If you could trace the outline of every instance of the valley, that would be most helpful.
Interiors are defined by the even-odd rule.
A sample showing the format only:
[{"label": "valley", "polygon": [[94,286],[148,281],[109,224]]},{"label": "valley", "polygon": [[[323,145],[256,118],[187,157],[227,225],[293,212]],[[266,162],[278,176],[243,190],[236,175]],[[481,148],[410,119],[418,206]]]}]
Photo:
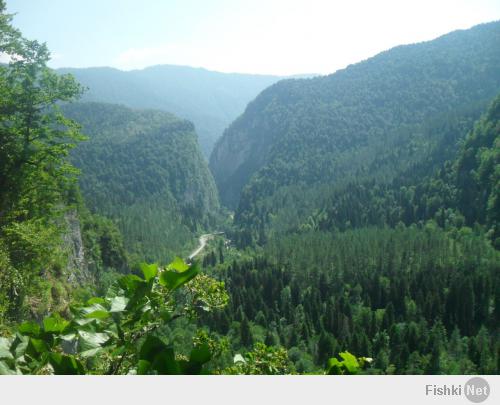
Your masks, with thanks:
[{"label": "valley", "polygon": [[13,26],[4,1],[0,0],[0,50],[13,59],[0,67],[0,374],[499,374],[500,368],[500,26],[499,20],[448,33],[433,40],[395,47],[330,74],[311,77],[235,74],[165,64],[127,72],[110,67],[49,69],[50,54],[45,45],[27,39]]},{"label": "valley", "polygon": [[142,70],[124,71],[108,68],[70,69],[58,69],[59,74],[71,74],[88,89],[83,96],[82,101],[91,102],[103,102],[113,104],[119,104],[138,109],[153,109],[167,111],[190,121],[195,125],[202,154],[208,158],[218,137],[233,119],[242,113],[247,103],[253,99],[260,91],[282,78],[278,76],[261,75],[227,74],[183,66],[160,65],[147,68]]}]

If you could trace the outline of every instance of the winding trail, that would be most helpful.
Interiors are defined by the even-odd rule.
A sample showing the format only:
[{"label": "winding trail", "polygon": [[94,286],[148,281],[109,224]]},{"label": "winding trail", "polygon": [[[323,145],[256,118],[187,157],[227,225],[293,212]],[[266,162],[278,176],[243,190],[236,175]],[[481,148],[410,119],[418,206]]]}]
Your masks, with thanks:
[{"label": "winding trail", "polygon": [[197,255],[201,253],[205,247],[208,241],[217,235],[221,235],[225,232],[213,232],[215,233],[204,234],[199,237],[199,246],[188,256],[188,260],[190,261],[194,259]]}]

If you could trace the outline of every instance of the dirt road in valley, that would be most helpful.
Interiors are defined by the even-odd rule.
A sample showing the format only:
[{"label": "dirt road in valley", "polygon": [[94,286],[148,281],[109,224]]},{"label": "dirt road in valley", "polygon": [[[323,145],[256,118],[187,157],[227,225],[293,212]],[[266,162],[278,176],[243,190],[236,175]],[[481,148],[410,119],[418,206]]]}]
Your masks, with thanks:
[{"label": "dirt road in valley", "polygon": [[202,252],[206,245],[208,241],[214,237],[216,235],[224,234],[221,232],[215,232],[217,233],[204,234],[199,237],[199,246],[188,256],[188,260],[191,261],[199,254]]}]

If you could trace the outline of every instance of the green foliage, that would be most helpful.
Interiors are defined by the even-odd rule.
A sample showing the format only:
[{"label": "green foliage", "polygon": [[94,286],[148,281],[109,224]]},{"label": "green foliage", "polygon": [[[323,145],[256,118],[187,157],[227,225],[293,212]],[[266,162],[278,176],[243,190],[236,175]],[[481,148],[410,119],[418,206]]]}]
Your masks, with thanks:
[{"label": "green foliage", "polygon": [[100,278],[107,270],[112,269],[119,272],[123,272],[128,269],[129,265],[128,263],[129,259],[124,247],[123,236],[115,223],[111,220],[96,214],[90,214],[82,203],[78,211],[78,216],[80,219],[80,225],[86,260],[91,271]]},{"label": "green foliage", "polygon": [[229,303],[229,297],[225,288],[225,283],[217,280],[205,274],[199,273],[186,287],[187,290],[192,297],[192,302],[196,303],[196,309],[209,312],[215,309],[222,309]]},{"label": "green foliage", "polygon": [[329,230],[343,230],[371,225],[396,227],[399,223],[409,225],[432,219],[440,226],[446,229],[460,228],[465,225],[472,226],[479,224],[485,227],[486,236],[495,244],[498,226],[498,211],[495,207],[496,191],[499,183],[495,173],[499,170],[498,147],[500,136],[498,112],[499,97],[497,97],[487,112],[476,124],[473,129],[466,137],[456,156],[451,160],[440,164],[437,170],[429,172],[424,176],[417,166],[412,171],[404,172],[391,183],[385,184],[373,181],[365,182],[355,182],[330,192],[330,196],[324,201],[322,210],[315,211],[301,227],[302,232],[314,229]]},{"label": "green foliage", "polygon": [[292,374],[294,371],[293,366],[288,358],[287,352],[285,349],[278,347],[269,347],[261,343],[256,343],[252,351],[248,352],[243,356],[238,354],[234,357],[234,365],[222,372],[226,374],[265,375],[275,375]]},{"label": "green foliage", "polygon": [[[243,342],[244,323],[248,323],[252,332],[256,332],[255,324],[264,325],[271,337],[261,337],[270,343],[286,348],[298,372],[319,372],[332,355],[344,351],[373,358],[373,365],[362,373],[497,373],[498,347],[498,295],[500,260],[499,254],[484,237],[467,228],[446,231],[429,222],[426,226],[398,227],[394,229],[371,227],[338,232],[310,231],[271,238],[261,253],[254,253],[253,259],[237,259],[226,268],[216,267],[214,271],[224,275],[230,298],[229,305],[220,313],[209,314],[201,319],[211,329],[231,338],[236,351],[241,350],[249,341]],[[252,333],[252,339],[260,339],[256,333]]]},{"label": "green foliage", "polygon": [[[46,46],[23,38],[11,25],[4,1],[0,0],[0,51],[12,60],[0,68],[0,374],[273,374],[318,373],[499,374],[500,275],[500,97],[476,124],[472,124],[500,87],[497,22],[450,34],[431,42],[397,48],[324,78],[283,81],[264,91],[227,130],[210,159],[224,202],[235,209],[235,229],[220,219],[216,188],[198,147],[193,125],[168,113],[95,103],[69,104],[82,90],[70,76],[58,76],[46,67],[49,56]],[[177,257],[166,267],[138,262],[171,259],[173,250],[186,254],[197,232],[224,225],[233,241],[210,240],[203,262],[215,278]],[[90,271],[86,274],[102,296],[90,298],[90,287],[77,271],[69,272],[68,239],[76,239]],[[131,96],[125,86],[117,92],[130,103],[144,104],[149,90]],[[82,170],[81,187],[92,214],[86,208],[75,182],[77,171],[69,161]],[[82,137],[75,120],[82,125],[90,140],[69,153]],[[92,97],[116,97],[94,87]],[[69,278],[83,284],[80,290],[69,289]],[[248,250],[234,250],[232,241]],[[163,106],[166,99],[150,101]],[[132,74],[137,76],[168,68]]]},{"label": "green foliage", "polygon": [[[373,367],[363,370],[361,359],[347,355],[330,359],[326,371],[341,374],[360,372],[393,374],[498,373],[498,273],[500,258],[496,252],[499,211],[497,202],[498,176],[499,100],[498,95],[484,116],[474,124],[479,112],[473,103],[461,107],[448,105],[438,111],[454,108],[454,112],[434,119],[420,115],[412,130],[391,133],[404,136],[394,144],[385,138],[384,150],[378,151],[376,143],[366,147],[353,143],[340,161],[356,171],[347,175],[339,165],[333,170],[323,161],[334,162],[337,157],[329,154],[329,142],[338,141],[336,127],[331,140],[322,136],[319,143],[303,134],[287,138],[303,125],[290,116],[275,122],[280,128],[262,129],[261,134],[273,130],[284,138],[266,137],[273,142],[287,141],[271,148],[272,161],[255,173],[244,190],[235,217],[236,231],[229,235],[238,245],[254,247],[253,260],[234,260],[226,274],[231,300],[225,316],[208,321],[220,331],[234,337],[239,326],[239,343],[243,346],[252,340],[246,325],[266,325],[270,336],[265,339],[285,346],[298,371],[310,370],[306,356],[314,360],[317,371],[333,353],[344,350],[374,357]],[[240,135],[248,128],[255,129],[251,122],[264,122],[277,110],[267,109],[256,119],[255,104],[249,110],[232,129]],[[300,115],[300,102],[290,105],[291,95],[281,94],[280,103]],[[320,121],[309,129],[315,137],[324,130]],[[290,83],[301,97],[308,98],[300,92],[308,84]],[[317,119],[324,111],[316,105],[312,113]],[[375,157],[374,161],[361,171],[355,168]],[[229,323],[224,320],[237,318],[242,323]],[[269,89],[267,96],[278,93],[277,89]],[[293,160],[296,147],[301,155]],[[271,98],[270,104],[276,107],[276,99]],[[353,105],[360,108],[366,104],[360,102]],[[322,150],[314,155],[316,144]],[[356,159],[348,158],[356,150]],[[277,158],[282,152],[289,157]]]},{"label": "green foliage", "polygon": [[349,352],[342,352],[338,354],[342,360],[340,361],[334,357],[329,359],[327,363],[327,368],[326,373],[330,375],[349,375],[358,374],[366,365],[371,363],[373,359],[364,357],[357,358]]},{"label": "green foliage", "polygon": [[457,209],[462,212],[468,224],[478,223],[486,225],[489,238],[497,248],[500,248],[500,144],[500,94],[493,102],[485,115],[476,125],[473,132],[466,138],[465,143],[453,167],[454,184],[458,191]]},{"label": "green foliage", "polygon": [[0,267],[2,283],[0,287],[0,319],[20,319],[26,316],[39,316],[48,310],[55,309],[61,296],[58,282],[50,283],[47,279],[59,277],[68,255],[63,251],[61,234],[65,231],[63,215],[75,187],[76,171],[69,163],[67,157],[71,149],[83,138],[79,132],[79,126],[61,113],[58,103],[71,101],[81,94],[81,86],[69,75],[57,75],[46,66],[50,55],[45,45],[25,39],[20,32],[11,26],[11,16],[6,13],[5,1],[0,1],[0,53],[9,59],[9,63],[0,65]]},{"label": "green foliage", "polygon": [[193,125],[166,112],[147,110],[132,110],[123,106],[94,103],[81,103],[63,106],[63,111],[81,124],[89,140],[76,148],[71,155],[72,162],[81,170],[80,184],[85,201],[92,212],[112,218],[123,235],[125,248],[130,252],[132,261],[171,261],[174,252],[187,253],[193,242],[195,233],[204,228],[213,227],[218,208],[218,197],[213,179],[199,150]]},{"label": "green foliage", "polygon": [[199,268],[197,263],[189,267],[183,264],[181,259],[177,258],[161,275],[160,278],[160,284],[166,287],[171,290],[175,290],[193,278],[199,273]]},{"label": "green foliage", "polygon": [[[71,317],[67,320],[56,314],[44,318],[42,323],[24,322],[17,329],[13,336],[0,339],[0,374],[199,374],[207,372],[205,366],[213,357],[208,341],[198,340],[188,356],[176,355],[173,346],[164,340],[157,332],[179,317],[194,314],[189,309],[195,307],[198,300],[197,294],[177,294],[176,290],[188,287],[198,273],[197,264],[189,265],[177,259],[164,269],[154,265],[142,264],[143,278],[133,274],[122,276],[109,290],[105,297],[95,297],[82,304],[71,306]],[[179,275],[192,274],[191,277],[176,278],[174,283],[164,283],[162,275],[175,270],[180,270]],[[212,310],[209,300],[204,300],[205,310]]]},{"label": "green foliage", "polygon": [[[11,58],[10,64],[0,66],[0,82],[1,108],[0,124],[2,136],[2,146],[0,158],[0,187],[1,192],[0,205],[3,219],[10,218],[27,218],[37,215],[48,215],[61,196],[61,188],[67,187],[74,178],[74,171],[65,158],[78,141],[83,139],[75,122],[64,117],[56,104],[61,101],[69,101],[81,94],[81,89],[71,76],[59,76],[46,67],[49,57],[49,53],[45,45],[24,39],[18,31],[14,40],[9,42],[9,47],[1,50]],[[4,13],[4,6],[2,2],[0,13]],[[0,32],[2,38],[6,33]],[[13,34],[11,29],[7,34]]]}]

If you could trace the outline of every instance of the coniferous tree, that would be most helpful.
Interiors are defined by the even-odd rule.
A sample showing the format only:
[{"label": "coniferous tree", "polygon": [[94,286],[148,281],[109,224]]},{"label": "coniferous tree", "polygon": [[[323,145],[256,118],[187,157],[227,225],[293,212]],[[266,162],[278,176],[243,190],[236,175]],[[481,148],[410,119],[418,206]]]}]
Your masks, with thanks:
[{"label": "coniferous tree", "polygon": [[248,319],[245,315],[241,321],[240,328],[240,337],[242,345],[247,348],[252,346],[253,342],[253,338]]}]

